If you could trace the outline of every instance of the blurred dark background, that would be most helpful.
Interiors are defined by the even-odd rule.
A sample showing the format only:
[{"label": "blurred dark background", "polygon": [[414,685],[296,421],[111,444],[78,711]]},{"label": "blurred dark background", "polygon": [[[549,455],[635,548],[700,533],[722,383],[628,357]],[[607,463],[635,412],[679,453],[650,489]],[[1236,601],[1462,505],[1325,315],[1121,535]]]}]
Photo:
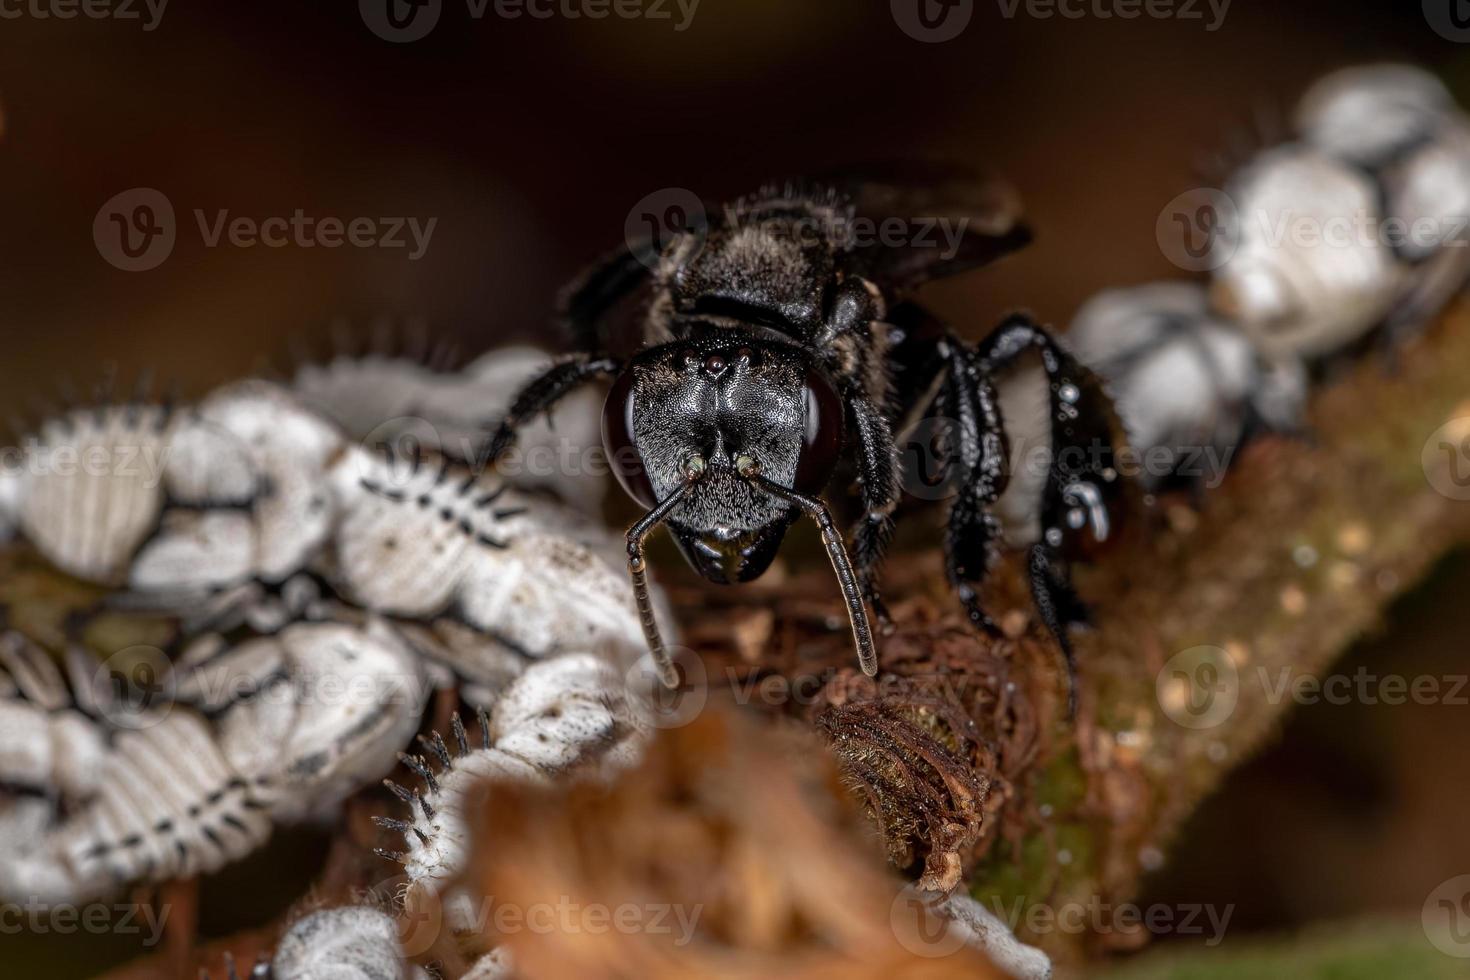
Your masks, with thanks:
[{"label": "blurred dark background", "polygon": [[[1409,59],[1437,70],[1463,97],[1470,93],[1470,50],[1433,32],[1418,1],[1236,0],[1216,32],[1204,20],[1003,18],[998,0],[977,0],[968,29],[946,44],[919,43],[900,29],[887,0],[702,0],[685,31],[672,20],[471,19],[463,0],[445,0],[438,24],[424,40],[394,45],[373,34],[355,3],[175,3],[150,32],[137,20],[6,17],[0,59],[0,409],[19,410],[65,375],[84,383],[110,361],[199,390],[286,351],[289,339],[326,338],[330,322],[420,321],[472,352],[518,338],[552,343],[546,317],[557,285],[598,252],[620,241],[630,208],[651,191],[680,186],[710,199],[743,193],[764,179],[906,157],[954,159],[996,168],[1020,187],[1039,241],[1003,266],[933,287],[927,299],[966,334],[977,335],[1009,308],[1023,306],[1059,323],[1096,289],[1178,274],[1155,243],[1155,218],[1174,195],[1202,183],[1192,164],[1263,107],[1286,108],[1309,80],[1331,68],[1364,60]],[[1301,712],[1276,748],[1240,774],[1195,821],[1156,893],[1169,901],[1237,902],[1234,930],[1285,930],[1313,920],[1387,911],[1412,915],[1437,882],[1470,869],[1464,825],[1466,781],[1441,764],[1470,752],[1470,728],[1464,708],[1318,708]],[[426,255],[410,262],[406,249],[205,246],[193,210],[236,215],[438,219]],[[1470,582],[1470,563],[1460,561],[1396,609],[1389,634],[1353,655],[1387,673],[1461,670],[1464,651],[1452,612]],[[106,200],[137,186],[161,190],[177,212],[177,246],[157,269],[127,273],[106,262],[93,241],[93,220]]]},{"label": "blurred dark background", "polygon": [[[919,43],[901,31],[886,0],[702,0],[684,32],[672,20],[471,19],[465,0],[445,0],[436,28],[415,43],[388,43],[369,31],[355,3],[169,4],[152,32],[140,20],[4,18],[0,62],[1,286],[6,341],[0,383],[11,398],[45,390],[62,370],[84,378],[106,359],[195,385],[228,377],[334,320],[418,319],[476,350],[514,337],[542,337],[553,290],[581,264],[619,240],[630,207],[656,189],[682,186],[711,199],[744,192],[766,178],[912,156],[950,158],[994,167],[1020,187],[1040,238],[1031,250],[995,270],[933,288],[930,299],[965,331],[979,332],[1008,308],[1023,305],[1061,322],[1094,290],[1174,272],[1154,241],[1154,219],[1175,194],[1200,183],[1191,166],[1264,105],[1287,106],[1311,78],[1334,66],[1378,57],[1409,58],[1470,81],[1470,51],[1433,33],[1417,3],[1236,0],[1214,33],[1200,20],[1004,19],[1000,0],[976,0],[968,29],[946,44]],[[192,211],[260,219],[301,209],[309,216],[438,218],[427,255],[409,262],[404,249],[204,246]],[[103,261],[92,239],[93,218],[106,200],[135,186],[161,190],[177,212],[178,240],[170,259],[149,272],[124,272]]]}]

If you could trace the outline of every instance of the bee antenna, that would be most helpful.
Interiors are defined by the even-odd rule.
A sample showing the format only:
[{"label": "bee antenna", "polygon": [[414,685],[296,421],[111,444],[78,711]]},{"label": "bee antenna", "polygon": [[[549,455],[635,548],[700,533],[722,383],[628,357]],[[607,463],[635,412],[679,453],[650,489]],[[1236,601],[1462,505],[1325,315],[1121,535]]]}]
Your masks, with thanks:
[{"label": "bee antenna", "polygon": [[826,503],[819,498],[805,495],[774,483],[760,475],[758,467],[752,465],[738,472],[754,487],[799,508],[817,523],[846,604],[860,667],[867,676],[877,675],[878,662],[871,629],[861,590],[841,536]]},{"label": "bee antenna", "polygon": [[657,622],[647,578],[643,547],[646,537],[666,520],[675,507],[700,481],[702,476],[688,480],[633,525],[627,532],[628,565],[641,625],[660,680],[666,687],[673,689],[679,686],[679,674],[665,645]]}]

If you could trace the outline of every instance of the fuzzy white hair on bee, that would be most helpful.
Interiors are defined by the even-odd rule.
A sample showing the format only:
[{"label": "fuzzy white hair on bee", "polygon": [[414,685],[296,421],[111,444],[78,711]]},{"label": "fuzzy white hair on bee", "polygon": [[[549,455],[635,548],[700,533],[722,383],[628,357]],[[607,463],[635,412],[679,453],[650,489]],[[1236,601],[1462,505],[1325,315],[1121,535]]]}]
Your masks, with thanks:
[{"label": "fuzzy white hair on bee", "polygon": [[331,622],[294,624],[274,635],[254,639],[211,655],[185,654],[189,666],[176,683],[176,697],[215,719],[220,748],[232,769],[249,779],[268,779],[278,791],[270,815],[284,823],[335,810],[348,795],[394,768],[396,756],[420,723],[428,692],[423,664],[398,633],[382,619],[371,618],[363,626]]},{"label": "fuzzy white hair on bee", "polygon": [[[1193,467],[1224,466],[1242,442],[1252,412],[1271,430],[1297,431],[1307,395],[1304,365],[1294,357],[1268,362],[1259,355],[1241,329],[1211,312],[1206,288],[1193,282],[1164,282],[1102,292],[1081,306],[1066,337],[1078,357],[1105,378],[1133,449],[1145,459],[1144,484],[1154,486],[1186,467],[1190,478],[1221,475]],[[1215,452],[1212,460],[1202,458],[1206,449]]]},{"label": "fuzzy white hair on bee", "polygon": [[363,906],[347,906],[314,912],[296,921],[282,938],[271,961],[268,977],[273,980],[427,980],[429,974],[408,962],[400,945],[398,923],[379,909]]},{"label": "fuzzy white hair on bee", "polygon": [[[407,848],[402,852],[379,850],[380,855],[403,863],[410,884],[436,892],[465,868],[470,832],[467,822],[494,783],[606,778],[639,760],[649,727],[626,695],[621,672],[600,658],[586,653],[566,655],[534,664],[507,690],[492,712],[479,711],[480,746],[473,748],[461,720],[455,715],[449,740],[437,733],[421,738],[426,751],[423,756],[402,755],[403,764],[421,781],[421,788],[408,789],[390,780],[387,787],[409,808],[408,820],[377,818],[380,825],[402,835]],[[455,903],[445,902],[451,913]]]},{"label": "fuzzy white hair on bee", "polygon": [[1226,184],[1237,215],[1225,230],[1230,237],[1229,259],[1214,272],[1213,295],[1217,309],[1243,325],[1258,348],[1270,356],[1319,357],[1341,349],[1382,323],[1407,286],[1407,272],[1377,231],[1383,215],[1377,186],[1367,174],[1351,165],[1302,145],[1288,145],[1265,152]]},{"label": "fuzzy white hair on bee", "polygon": [[[516,346],[486,352],[459,372],[443,372],[412,358],[371,353],[360,356],[342,355],[322,365],[303,365],[292,384],[302,402],[340,425],[350,438],[388,445],[402,451],[411,443],[465,462],[479,456],[488,431],[508,410],[517,391],[544,369],[551,356],[534,347]],[[593,472],[593,457],[601,448],[600,418],[601,401],[593,391],[583,391],[569,397],[558,409],[554,421],[546,417],[527,424],[516,458],[501,462],[500,474],[516,488],[548,490],[585,513],[594,513],[606,490],[606,475]]]},{"label": "fuzzy white hair on bee", "polygon": [[331,471],[331,485],[340,518],[333,541],[332,572],[337,588],[350,600],[381,612],[422,619],[448,612],[530,656],[608,646],[622,650],[642,649],[641,624],[621,573],[609,558],[611,535],[574,512],[514,491],[494,476],[471,472],[444,458],[377,456],[355,447],[343,453]]},{"label": "fuzzy white hair on bee", "polygon": [[238,506],[252,499],[258,488],[257,477],[243,446],[226,432],[192,412],[176,412],[167,406],[138,401],[73,408],[48,419],[26,443],[24,463],[16,470],[7,472],[3,497],[17,527],[52,564],[77,577],[104,584],[121,584],[139,547],[153,534],[166,504],[176,503],[192,507]]}]

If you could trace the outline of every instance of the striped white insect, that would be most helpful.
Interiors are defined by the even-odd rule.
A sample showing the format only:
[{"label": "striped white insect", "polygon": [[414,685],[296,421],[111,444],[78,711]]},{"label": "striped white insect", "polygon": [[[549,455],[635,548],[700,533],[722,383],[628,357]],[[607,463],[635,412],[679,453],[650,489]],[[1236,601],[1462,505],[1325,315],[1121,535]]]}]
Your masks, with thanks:
[{"label": "striped white insect", "polygon": [[49,784],[73,788],[73,798],[38,834],[20,842],[0,861],[0,895],[59,901],[89,900],[136,881],[160,881],[215,870],[252,852],[266,840],[274,824],[330,813],[345,796],[392,769],[398,751],[420,723],[425,696],[421,661],[385,623],[370,620],[364,627],[337,623],[308,623],[207,656],[198,649],[178,667],[179,677],[166,687],[174,695],[133,714],[125,728],[105,731],[107,746],[100,760],[88,761],[85,778],[64,778],[59,761]]},{"label": "striped white insect", "polygon": [[1252,160],[1225,186],[1238,214],[1228,231],[1234,252],[1216,273],[1215,287],[1219,309],[1242,322],[1266,352],[1318,357],[1340,351],[1376,327],[1385,326],[1389,341],[1410,335],[1442,308],[1470,277],[1467,225],[1470,221],[1470,127],[1443,86],[1421,70],[1393,64],[1343,70],[1320,81],[1301,101],[1295,120],[1301,141],[1271,149]]},{"label": "striped white insect", "polygon": [[347,796],[391,769],[398,750],[406,744],[421,720],[428,693],[423,664],[403,638],[384,620],[370,617],[362,626],[339,622],[297,623],[274,635],[257,638],[207,656],[184,655],[185,670],[175,686],[177,699],[214,718],[220,747],[231,768],[248,779],[268,779],[277,791],[271,815],[280,821],[292,821],[333,812]]},{"label": "striped white insect", "polygon": [[1384,217],[1375,181],[1352,165],[1305,145],[1292,144],[1265,151],[1235,175],[1225,186],[1238,215],[1226,228],[1234,248],[1228,260],[1215,272],[1214,293],[1219,310],[1241,323],[1252,335],[1257,347],[1270,356],[1318,357],[1340,350],[1385,320],[1406,287],[1406,271],[1377,232]]},{"label": "striped white insect", "polygon": [[1317,82],[1302,99],[1297,112],[1297,125],[1307,143],[1368,172],[1380,186],[1388,217],[1398,222],[1390,240],[1399,259],[1413,270],[1411,290],[1395,313],[1393,326],[1404,333],[1418,327],[1453,297],[1470,277],[1470,123],[1442,83],[1423,69],[1401,64],[1379,64],[1339,70]]},{"label": "striped white insect", "polygon": [[1133,449],[1141,457],[1143,484],[1154,488],[1175,475],[1200,485],[1221,476],[1255,420],[1275,431],[1295,431],[1300,425],[1306,394],[1306,371],[1296,357],[1269,361],[1260,356],[1240,328],[1211,312],[1205,287],[1191,282],[1160,282],[1131,288],[1108,290],[1090,299],[1077,313],[1066,338],[1080,359],[1106,379]]},{"label": "striped white insect", "polygon": [[[0,698],[0,783],[9,789],[70,802],[88,797],[98,785],[109,748],[105,734],[94,718],[76,708],[64,679],[52,660],[19,632],[9,631],[0,636]],[[69,662],[75,678],[77,660]]]},{"label": "striped white insect", "polygon": [[18,465],[7,465],[0,474],[0,502],[19,531],[56,567],[80,578],[104,584],[120,584],[127,579],[138,549],[156,530],[165,507],[172,503],[189,507],[240,506],[254,499],[260,484],[244,446],[229,433],[191,411],[180,411],[140,401],[73,408],[45,422],[22,448]]},{"label": "striped white insect", "polygon": [[[392,446],[406,456],[412,444],[466,462],[477,459],[489,432],[508,409],[515,394],[542,371],[551,356],[532,347],[518,346],[489,351],[458,372],[442,372],[416,358],[372,353],[359,356],[341,355],[323,365],[305,364],[293,379],[293,389],[304,404],[337,423],[353,440]],[[521,489],[546,489],[585,513],[595,513],[606,490],[606,468],[597,466],[601,451],[600,398],[590,389],[573,394],[559,405],[554,420],[542,417],[524,426],[515,455],[501,461],[497,471],[512,485]]]},{"label": "striped white insect", "polygon": [[637,611],[613,555],[623,550],[609,532],[568,510],[510,488],[493,476],[473,473],[445,459],[378,457],[356,446],[340,454],[329,475],[339,521],[332,540],[330,578],[348,601],[395,616],[425,619],[449,613],[533,658],[567,650],[599,649],[642,650],[643,639]]},{"label": "striped white insect", "polygon": [[298,404],[286,390],[264,381],[245,381],[223,387],[206,397],[195,410],[200,419],[226,433],[242,446],[254,471],[260,475],[261,489],[248,508],[206,508],[168,513],[157,535],[143,548],[133,564],[129,585],[142,592],[185,595],[236,585],[255,579],[278,584],[302,569],[316,554],[331,532],[334,516],[324,477],[328,464],[344,447],[339,429]]},{"label": "striped white insect", "polygon": [[437,733],[422,740],[427,752],[425,756],[402,755],[403,764],[422,781],[422,788],[408,789],[390,780],[386,784],[409,809],[408,820],[377,818],[378,824],[403,836],[405,851],[378,850],[380,855],[404,864],[410,890],[418,889],[440,897],[452,928],[469,928],[473,912],[464,893],[440,894],[465,868],[471,832],[468,821],[493,784],[499,782],[539,783],[550,779],[605,778],[638,761],[650,729],[635,700],[627,698],[622,673],[600,657],[585,653],[565,655],[531,665],[495,705],[493,712],[479,712],[480,745],[472,749],[460,719],[455,715],[449,742]]}]

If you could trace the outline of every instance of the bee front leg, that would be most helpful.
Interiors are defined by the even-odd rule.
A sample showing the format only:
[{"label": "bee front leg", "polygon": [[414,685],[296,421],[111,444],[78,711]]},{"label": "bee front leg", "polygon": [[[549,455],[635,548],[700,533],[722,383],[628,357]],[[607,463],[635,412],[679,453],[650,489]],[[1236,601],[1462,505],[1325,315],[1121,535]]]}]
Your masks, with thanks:
[{"label": "bee front leg", "polygon": [[900,497],[895,445],[888,420],[866,397],[857,397],[850,400],[850,410],[858,437],[858,461],[864,516],[852,532],[851,539],[854,562],[863,595],[884,629],[891,627],[891,619],[879,593],[877,583],[880,567],[893,534],[893,513]]},{"label": "bee front leg", "polygon": [[583,384],[615,375],[621,367],[619,360],[610,357],[588,354],[577,354],[558,361],[539,377],[528,384],[518,395],[487,445],[480,461],[483,466],[492,465],[513,445],[520,427],[542,413],[548,411],[561,399]]}]

